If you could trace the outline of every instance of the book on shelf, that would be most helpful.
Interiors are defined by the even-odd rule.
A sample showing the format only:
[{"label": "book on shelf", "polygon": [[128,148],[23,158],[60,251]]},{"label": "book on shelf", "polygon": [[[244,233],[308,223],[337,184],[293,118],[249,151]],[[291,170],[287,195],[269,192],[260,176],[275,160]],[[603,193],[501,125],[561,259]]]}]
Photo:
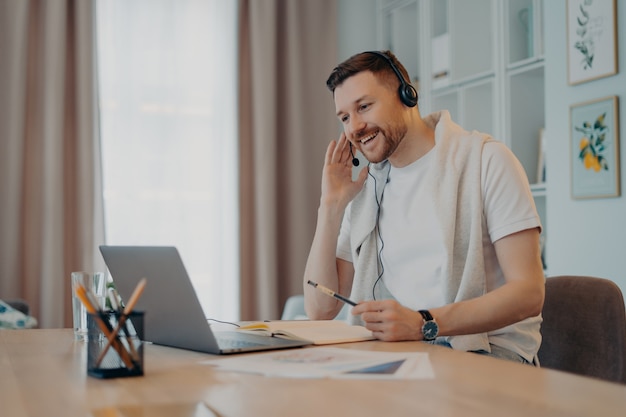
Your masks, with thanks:
[{"label": "book on shelf", "polygon": [[340,320],[281,320],[277,321],[271,321],[255,322],[243,324],[237,330],[255,334],[292,339],[296,339],[309,341],[316,345],[322,345],[363,341],[375,339],[370,331],[362,326],[352,325]]},{"label": "book on shelf", "polygon": [[546,179],[546,163],[545,159],[546,145],[545,130],[543,127],[539,129],[538,142],[538,159],[537,166],[536,183],[541,184],[545,183]]}]

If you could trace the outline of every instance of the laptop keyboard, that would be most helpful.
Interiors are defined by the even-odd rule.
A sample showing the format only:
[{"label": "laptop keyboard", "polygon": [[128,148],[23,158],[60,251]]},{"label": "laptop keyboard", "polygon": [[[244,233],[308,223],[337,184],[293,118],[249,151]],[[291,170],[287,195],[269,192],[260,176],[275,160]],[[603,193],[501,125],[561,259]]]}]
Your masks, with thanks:
[{"label": "laptop keyboard", "polygon": [[261,346],[280,346],[289,342],[287,340],[274,337],[267,337],[263,336],[263,341],[253,341],[238,337],[225,337],[221,336],[218,340],[221,349],[232,349],[252,347]]},{"label": "laptop keyboard", "polygon": [[220,338],[219,341],[220,348],[225,349],[230,349],[245,348],[250,347],[259,346],[259,343],[255,342],[251,342],[246,340],[242,340],[227,338]]}]

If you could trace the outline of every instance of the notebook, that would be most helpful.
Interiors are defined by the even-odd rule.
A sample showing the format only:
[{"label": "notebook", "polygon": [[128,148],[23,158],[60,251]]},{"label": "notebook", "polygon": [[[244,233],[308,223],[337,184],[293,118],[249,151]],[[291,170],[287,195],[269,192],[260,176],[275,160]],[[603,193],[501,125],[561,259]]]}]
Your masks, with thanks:
[{"label": "notebook", "polygon": [[144,339],[155,344],[215,354],[226,354],[299,347],[312,344],[308,341],[283,339],[232,331],[213,331],[204,313],[178,251],[176,247],[154,246],[108,246],[102,245],[100,250],[118,292],[123,300],[128,300],[140,279],[144,277],[148,280],[145,289],[134,310],[144,312]]}]

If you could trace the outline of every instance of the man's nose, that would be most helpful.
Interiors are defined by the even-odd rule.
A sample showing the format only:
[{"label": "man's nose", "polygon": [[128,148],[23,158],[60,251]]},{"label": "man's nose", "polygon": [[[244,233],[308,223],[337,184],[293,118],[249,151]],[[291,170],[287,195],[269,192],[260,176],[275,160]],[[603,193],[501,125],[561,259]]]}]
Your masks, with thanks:
[{"label": "man's nose", "polygon": [[361,117],[357,116],[352,116],[347,126],[347,130],[345,133],[350,137],[358,137],[360,133],[364,130],[366,124]]}]

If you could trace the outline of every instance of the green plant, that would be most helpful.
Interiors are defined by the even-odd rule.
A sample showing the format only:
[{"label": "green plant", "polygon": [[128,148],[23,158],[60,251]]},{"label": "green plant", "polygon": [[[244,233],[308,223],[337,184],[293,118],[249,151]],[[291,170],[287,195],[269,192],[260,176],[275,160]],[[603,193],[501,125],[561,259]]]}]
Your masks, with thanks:
[{"label": "green plant", "polygon": [[[580,39],[576,42],[574,46],[583,56],[582,64],[584,69],[588,69],[592,68],[594,56],[594,42],[592,34],[588,26],[591,19],[587,10],[581,4],[579,8],[581,15],[577,17],[578,28],[576,32]],[[588,6],[592,4],[592,0],[585,0],[584,6]]]}]

